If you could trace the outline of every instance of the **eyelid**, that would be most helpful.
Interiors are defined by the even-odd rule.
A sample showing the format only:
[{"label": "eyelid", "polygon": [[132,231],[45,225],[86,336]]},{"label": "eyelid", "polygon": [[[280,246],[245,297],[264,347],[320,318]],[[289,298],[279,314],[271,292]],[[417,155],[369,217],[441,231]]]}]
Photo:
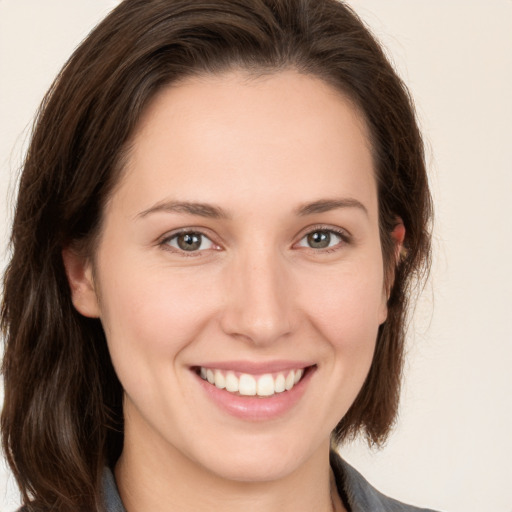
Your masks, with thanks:
[{"label": "eyelid", "polygon": [[[156,240],[155,245],[159,246],[163,249],[173,253],[190,257],[199,256],[206,251],[217,250],[221,249],[221,245],[214,240],[215,237],[211,235],[207,229],[199,227],[188,226],[183,228],[179,228],[166,233]],[[213,247],[194,251],[185,251],[169,245],[169,241],[182,234],[197,234],[202,236],[209,240],[212,243]]]},{"label": "eyelid", "polygon": [[[179,228],[166,233],[156,240],[155,245],[159,246],[168,251],[187,256],[199,256],[204,252],[212,250],[218,250],[222,249],[222,245],[215,240],[216,236],[212,236],[209,229],[192,226]],[[213,245],[212,248],[188,252],[169,246],[168,242],[172,239],[182,234],[188,234],[198,234],[210,240]],[[353,243],[353,238],[350,232],[343,228],[337,226],[321,224],[317,224],[307,227],[302,230],[296,238],[297,240],[292,247],[297,247],[299,242],[312,233],[316,231],[324,231],[333,233],[341,238],[343,245]],[[335,250],[341,244],[336,244],[335,246],[322,249],[308,248],[312,251],[317,252],[327,252]],[[303,247],[305,250],[309,247]]]},{"label": "eyelid", "polygon": [[352,239],[352,234],[345,228],[339,226],[328,224],[316,224],[307,227],[302,231],[302,236],[303,236],[316,231],[329,231],[338,234],[342,237],[348,241]]},{"label": "eyelid", "polygon": [[[317,231],[324,231],[333,233],[341,238],[343,245],[347,244],[351,244],[353,242],[353,238],[350,232],[343,228],[338,227],[338,226],[318,224],[318,225],[309,226],[301,231],[298,236],[298,240],[292,245],[297,246],[299,242],[303,240],[308,235]],[[328,252],[336,249],[339,244],[337,244],[334,246],[322,249],[316,249],[312,248],[304,247],[305,249],[309,249],[316,252]]]}]

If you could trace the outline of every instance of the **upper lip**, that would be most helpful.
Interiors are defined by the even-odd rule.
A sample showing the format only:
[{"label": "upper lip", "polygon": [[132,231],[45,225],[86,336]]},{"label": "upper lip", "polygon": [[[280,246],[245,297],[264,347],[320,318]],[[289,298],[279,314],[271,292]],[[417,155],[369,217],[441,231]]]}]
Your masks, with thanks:
[{"label": "upper lip", "polygon": [[256,375],[270,373],[274,373],[300,369],[315,365],[310,361],[273,360],[275,361],[262,362],[246,361],[241,360],[239,361],[227,361],[205,362],[195,366],[196,367],[203,367],[209,369],[217,369],[227,371],[231,371]]}]

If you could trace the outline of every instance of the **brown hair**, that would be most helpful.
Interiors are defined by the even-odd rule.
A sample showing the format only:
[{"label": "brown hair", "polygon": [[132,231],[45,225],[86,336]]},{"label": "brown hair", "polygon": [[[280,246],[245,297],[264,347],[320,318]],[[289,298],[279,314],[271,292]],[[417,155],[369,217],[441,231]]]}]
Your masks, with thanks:
[{"label": "brown hair", "polygon": [[[123,439],[122,389],[111,364],[100,320],[82,317],[73,307],[62,260],[62,249],[72,243],[93,248],[103,209],[122,168],[123,151],[149,100],[165,85],[195,74],[216,73],[239,67],[255,73],[291,68],[323,79],[351,99],[364,116],[370,132],[378,189],[381,242],[390,289],[388,320],[380,327],[372,368],[359,395],[333,433],[336,442],[362,431],[371,443],[383,442],[396,416],[402,368],[407,300],[412,279],[428,262],[431,207],[422,143],[409,94],[367,28],[347,6],[335,0],[125,0],[90,34],[65,65],[41,105],[21,178],[11,240],[13,252],[5,277],[1,322],[6,344],[4,361],[5,399],[1,420],[4,450],[29,510],[101,510],[101,475],[103,464],[114,464],[121,451]],[[405,253],[396,267],[391,234],[399,217],[406,227]]]}]

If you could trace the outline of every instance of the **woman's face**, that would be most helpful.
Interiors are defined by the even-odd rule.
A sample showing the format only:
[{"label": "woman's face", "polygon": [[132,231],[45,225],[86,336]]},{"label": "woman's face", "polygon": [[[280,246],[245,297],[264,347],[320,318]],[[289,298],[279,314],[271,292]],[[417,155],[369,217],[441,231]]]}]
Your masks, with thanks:
[{"label": "woman's face", "polygon": [[233,480],[271,480],[289,474],[321,452],[325,458],[331,431],[352,404],[369,370],[379,327],[387,313],[378,223],[377,190],[365,125],[349,101],[318,79],[288,71],[257,78],[239,72],[196,78],[163,90],[151,103],[136,132],[123,176],[107,205],[94,267],[85,263],[82,285],[73,285],[75,306],[85,315],[101,317],[113,363],[125,391],[125,453],[156,466],[174,462]]}]

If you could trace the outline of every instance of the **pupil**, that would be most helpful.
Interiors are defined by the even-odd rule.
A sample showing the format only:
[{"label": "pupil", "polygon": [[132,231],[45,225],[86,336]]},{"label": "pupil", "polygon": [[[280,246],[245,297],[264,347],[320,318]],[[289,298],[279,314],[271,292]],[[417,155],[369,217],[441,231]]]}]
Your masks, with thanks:
[{"label": "pupil", "polygon": [[199,249],[201,244],[201,235],[194,233],[188,233],[179,236],[177,240],[179,248],[186,251],[193,251]]},{"label": "pupil", "polygon": [[317,232],[310,233],[307,238],[309,246],[313,248],[325,248],[329,246],[330,242],[330,233],[326,231],[315,231]]}]

